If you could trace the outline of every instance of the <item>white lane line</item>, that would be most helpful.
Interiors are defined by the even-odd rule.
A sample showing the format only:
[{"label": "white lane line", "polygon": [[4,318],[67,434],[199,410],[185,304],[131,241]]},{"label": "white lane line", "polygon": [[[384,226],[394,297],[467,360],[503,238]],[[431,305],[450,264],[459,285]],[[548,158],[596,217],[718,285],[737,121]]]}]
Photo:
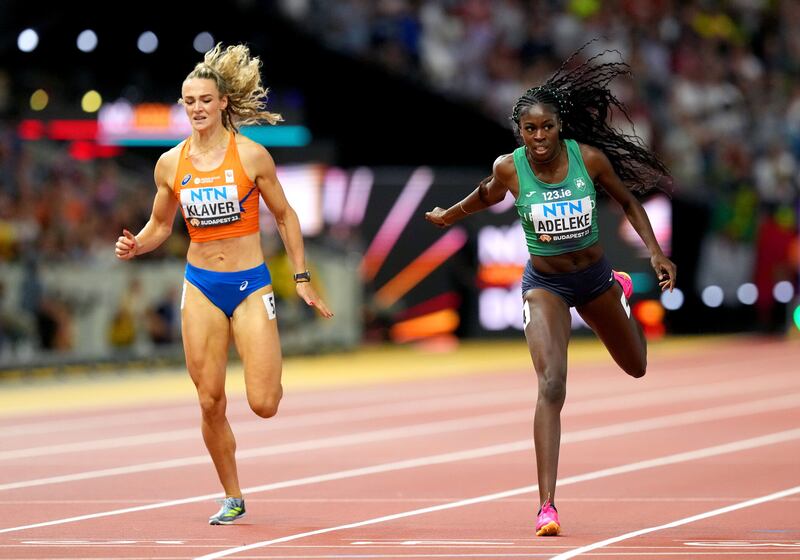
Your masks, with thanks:
[{"label": "white lane line", "polygon": [[[474,392],[449,396],[443,400],[438,396],[430,398],[389,403],[372,404],[364,406],[289,416],[279,416],[269,424],[271,430],[278,430],[380,418],[431,411],[440,411],[479,406],[531,401],[531,395],[519,387],[478,394]],[[601,397],[568,404],[564,412],[565,416],[575,416],[613,408],[617,410],[641,408],[648,405],[674,401],[680,399],[685,402],[745,394],[751,395],[753,391],[762,390],[766,387],[770,390],[800,386],[800,378],[777,375],[749,380],[733,384],[728,381],[698,386],[684,386],[643,392],[636,395]],[[0,452],[0,461],[106,449],[118,449],[123,447],[172,442],[197,438],[197,427],[177,430],[150,432],[142,434],[16,449]],[[124,425],[136,415],[125,415],[104,420],[93,417],[88,426],[76,419],[72,425],[76,428],[119,426]],[[235,421],[236,434],[264,431],[264,420]],[[69,421],[50,424],[57,432],[63,424],[71,425]],[[15,430],[11,427],[0,429],[0,435],[7,435]],[[48,423],[37,423],[33,428],[44,429]],[[200,414],[193,408],[195,417]]]},{"label": "white lane line", "polygon": [[158,422],[162,425],[166,422],[197,417],[199,408],[195,403],[191,406],[183,405],[173,407],[142,410],[134,412],[99,414],[77,418],[62,418],[26,423],[14,423],[0,427],[0,437],[7,438],[59,433],[70,431],[82,431],[94,429],[98,427],[119,427],[131,425],[140,426],[146,423]]},{"label": "white lane line", "polygon": [[[501,454],[530,450],[532,446],[531,440],[524,440],[485,447],[392,462],[366,467],[345,470],[242,489],[243,493],[248,496],[255,493],[357,477],[406,469],[493,456]],[[222,493],[216,493],[163,502],[124,508],[21,526],[0,529],[0,534],[99,518],[207,501],[221,497]]]},{"label": "white lane line", "polygon": [[[403,392],[401,388],[394,388],[392,394],[386,390],[373,390],[363,394],[351,395],[347,399],[337,398],[338,392],[325,402],[326,410],[322,412],[303,413],[292,416],[279,416],[272,421],[271,429],[305,426],[333,421],[352,420],[373,418],[368,413],[381,410],[403,413],[416,402],[426,409],[458,408],[459,404],[469,406],[476,402],[475,391],[454,395],[449,387],[430,389],[427,395],[434,397],[418,400],[402,399],[401,403],[396,402],[397,391]],[[734,383],[726,381],[696,386],[679,386],[636,393],[635,398],[614,396],[571,402],[565,409],[564,414],[586,414],[606,407],[609,402],[628,409],[639,408],[648,404],[671,402],[672,398],[679,397],[686,401],[701,400],[708,396],[716,397],[749,394],[753,391],[794,387],[800,386],[800,379],[794,376],[787,377],[783,371],[756,379],[744,379]],[[156,421],[163,422],[168,414],[172,419],[180,417],[197,417],[199,413],[196,405],[181,405],[157,410],[96,415],[82,418],[51,420],[21,424],[0,425],[0,438],[71,431],[83,431],[97,427],[119,427],[129,425],[142,426],[143,422]],[[531,397],[522,386],[490,392],[481,393],[489,404],[509,398],[515,401],[528,401]],[[263,420],[241,421],[234,419],[237,433],[263,430]],[[306,401],[316,401],[313,395],[302,394],[291,399],[291,406],[298,407],[307,405]],[[362,402],[393,394],[392,401],[358,407]],[[196,429],[175,431],[175,439],[195,436]],[[696,369],[708,370],[707,366],[686,366],[679,369],[682,373]],[[336,410],[328,410],[335,404],[350,405]],[[247,405],[242,405],[244,414]],[[43,451],[49,447],[42,446]]]},{"label": "white lane line", "polygon": [[[794,429],[729,443],[627,464],[560,479],[557,485],[562,486],[658,467],[716,456],[794,440],[800,438],[800,429]],[[357,522],[295,534],[223,550],[197,558],[196,560],[212,560],[255,549],[312,536],[377,524],[404,518],[473,505],[531,493],[538,490],[538,485],[531,485],[454,502],[392,514]]]},{"label": "white lane line", "polygon": [[[259,457],[271,456],[325,449],[410,437],[429,435],[505,425],[529,420],[531,415],[529,409],[469,418],[465,418],[372,431],[261,447],[247,450],[237,451],[237,459],[241,460]],[[119,475],[210,463],[209,455],[201,455],[134,465],[17,482],[0,484],[0,491]]]},{"label": "white lane line", "polygon": [[[531,441],[523,440],[493,446],[382,464],[374,466],[342,471],[242,489],[245,494],[252,494],[277,489],[363,476],[378,473],[491,456],[508,453],[530,450]],[[635,463],[560,480],[559,484],[566,485],[611,475],[717,455],[791,440],[800,437],[800,428],[690,452],[672,455],[659,459]],[[221,493],[215,493],[170,501],[119,509],[25,525],[0,529],[0,534],[130,513],[200,502],[220,497]],[[534,485],[526,488],[510,491],[509,497],[534,491],[538,487]],[[444,504],[436,508],[449,509],[460,505]],[[474,498],[478,503],[489,499]],[[413,510],[427,513],[429,507],[422,510]],[[470,505],[473,501],[469,501],[462,505]]]},{"label": "white lane line", "polygon": [[[726,419],[740,416],[780,410],[800,406],[800,393],[773,398],[663,416],[602,426],[563,434],[562,444],[577,442],[656,429],[695,424],[699,422]],[[0,492],[9,490],[131,474],[210,463],[208,454],[195,456],[56,476],[0,484]],[[504,423],[529,421],[533,412],[525,410],[484,417],[477,417],[397,428],[388,429],[389,436],[396,438],[439,433],[479,427],[490,427]],[[240,451],[237,455],[239,460],[297,452],[324,449],[333,447],[379,441],[387,434],[387,430],[377,431],[263,447]]]},{"label": "white lane line", "polygon": [[[183,405],[151,411],[147,410],[132,412],[96,415],[82,418],[50,420],[21,424],[0,425],[0,437],[14,437],[26,435],[49,434],[71,430],[82,431],[93,428],[110,426],[117,427],[128,425],[141,426],[143,422],[154,421],[162,422],[180,418],[198,419],[200,412],[196,403],[191,405]],[[327,422],[331,417],[340,422],[342,417],[352,413],[359,414],[383,406],[389,411],[395,410],[397,403],[397,393],[385,393],[393,400],[386,402],[375,402],[383,394],[373,391],[368,394],[346,400],[333,397],[326,402],[324,412],[310,412],[278,416],[272,422],[273,426],[284,424],[291,427],[308,425],[307,422]],[[406,406],[416,402],[425,407],[430,400],[447,406],[447,401],[442,402],[441,397],[446,396],[448,400],[452,398],[456,403],[466,398],[465,405],[471,405],[476,398],[475,391],[455,395],[453,389],[445,387],[437,391],[428,392],[425,399],[401,399]],[[500,399],[504,396],[519,399],[522,392],[519,387],[486,392],[489,399]],[[283,400],[291,407],[296,409],[306,405],[307,398],[294,396]],[[246,415],[249,409],[243,400],[229,403],[229,411],[239,407]],[[342,408],[332,410],[333,405],[342,405]],[[255,421],[251,423],[259,424],[263,429],[263,422]],[[449,389],[450,393],[444,394]]]},{"label": "white lane line", "polygon": [[[412,401],[404,401],[399,403],[375,404],[354,409],[336,410],[279,418],[269,424],[271,431],[283,429],[351,422],[403,415],[417,414],[421,412],[440,411],[496,404],[510,404],[514,402],[531,403],[531,396],[517,389],[497,391],[483,395],[472,393],[455,396],[444,401],[440,398],[429,398]],[[193,427],[189,429],[153,432],[130,436],[109,438],[56,445],[49,445],[18,449],[0,452],[0,460],[9,460],[97,450],[115,449],[132,446],[171,442],[187,439],[197,439],[198,429]],[[261,432],[266,428],[263,420],[254,420],[234,424],[236,433]]]},{"label": "white lane line", "polygon": [[[530,420],[532,410],[526,409],[479,416],[463,417],[441,421],[410,425],[356,433],[267,446],[237,451],[237,460],[318,450],[405,438],[500,426]],[[129,466],[113,468],[35,480],[0,484],[0,491],[53,483],[116,475],[209,463],[209,455],[201,455]]]},{"label": "white lane line", "polygon": [[597,542],[562,553],[552,558],[552,560],[564,560],[616,543],[650,533],[681,526],[746,508],[794,495],[800,493],[800,485],[791,488],[735,504],[702,513],[657,526],[641,529]]}]

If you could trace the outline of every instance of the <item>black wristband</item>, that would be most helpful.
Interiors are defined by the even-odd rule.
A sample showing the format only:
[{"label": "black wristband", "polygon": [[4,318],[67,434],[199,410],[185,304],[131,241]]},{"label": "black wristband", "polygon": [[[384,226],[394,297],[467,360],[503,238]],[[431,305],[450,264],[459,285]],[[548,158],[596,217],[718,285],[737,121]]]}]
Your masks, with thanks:
[{"label": "black wristband", "polygon": [[294,274],[294,279],[295,283],[299,283],[310,282],[311,278],[310,272],[309,271],[305,271],[297,274]]}]

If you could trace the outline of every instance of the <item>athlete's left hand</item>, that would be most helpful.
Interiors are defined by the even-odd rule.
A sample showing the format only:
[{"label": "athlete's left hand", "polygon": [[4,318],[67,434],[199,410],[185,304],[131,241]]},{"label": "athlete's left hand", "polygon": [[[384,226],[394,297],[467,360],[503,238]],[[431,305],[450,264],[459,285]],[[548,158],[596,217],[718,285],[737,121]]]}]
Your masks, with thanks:
[{"label": "athlete's left hand", "polygon": [[332,318],[333,314],[322,299],[316,293],[310,282],[301,282],[296,284],[296,290],[298,294],[309,306],[313,306],[324,318]]},{"label": "athlete's left hand", "polygon": [[660,253],[651,257],[651,265],[655,271],[659,281],[659,285],[662,291],[670,290],[670,292],[674,289],[676,281],[677,268],[675,264],[662,253]]}]

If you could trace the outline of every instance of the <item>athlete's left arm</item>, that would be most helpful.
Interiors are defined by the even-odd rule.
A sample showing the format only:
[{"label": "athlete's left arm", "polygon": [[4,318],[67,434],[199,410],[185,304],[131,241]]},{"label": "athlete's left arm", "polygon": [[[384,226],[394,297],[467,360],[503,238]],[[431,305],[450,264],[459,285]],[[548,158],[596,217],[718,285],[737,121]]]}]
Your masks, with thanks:
[{"label": "athlete's left arm", "polygon": [[[289,259],[296,274],[307,271],[304,253],[304,243],[298,217],[294,209],[290,206],[277,176],[274,160],[264,147],[251,141],[239,143],[240,157],[248,176],[252,177],[265,203],[274,217]],[[322,299],[318,296],[310,282],[298,282],[296,286],[297,294],[309,305],[314,306],[323,317],[330,318],[333,314]]]},{"label": "athlete's left arm", "polygon": [[674,289],[676,277],[676,265],[665,256],[654,234],[650,220],[642,205],[639,201],[626,186],[617,174],[607,156],[600,150],[590,146],[582,145],[581,150],[586,167],[595,184],[601,186],[620,206],[631,224],[647,247],[651,255],[650,263],[657,275],[662,291]]}]

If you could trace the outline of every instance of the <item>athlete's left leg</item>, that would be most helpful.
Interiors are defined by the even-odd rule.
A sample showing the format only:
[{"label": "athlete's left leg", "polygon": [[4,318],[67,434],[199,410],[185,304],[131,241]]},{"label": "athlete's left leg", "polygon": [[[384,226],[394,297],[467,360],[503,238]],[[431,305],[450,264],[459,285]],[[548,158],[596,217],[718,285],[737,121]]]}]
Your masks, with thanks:
[{"label": "athlete's left leg", "polygon": [[605,345],[613,359],[625,372],[634,377],[641,377],[645,375],[647,364],[647,344],[641,327],[632,315],[629,303],[618,283],[614,285],[599,296],[587,303],[576,308],[579,314]]},{"label": "athlete's left leg", "polygon": [[274,294],[270,284],[250,294],[235,310],[232,319],[232,328],[236,346],[243,363],[247,397],[251,409],[261,417],[268,418],[276,415],[282,395],[281,375],[282,367],[282,357],[276,317]]}]

